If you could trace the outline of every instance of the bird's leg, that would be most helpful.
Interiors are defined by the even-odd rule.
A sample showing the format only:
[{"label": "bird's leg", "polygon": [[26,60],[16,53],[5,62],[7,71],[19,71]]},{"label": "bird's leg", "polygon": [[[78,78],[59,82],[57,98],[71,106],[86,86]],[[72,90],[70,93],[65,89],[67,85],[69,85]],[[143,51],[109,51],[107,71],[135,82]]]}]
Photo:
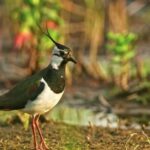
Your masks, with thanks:
[{"label": "bird's leg", "polygon": [[35,116],[33,114],[32,119],[32,128],[33,138],[34,146],[35,150],[38,150],[38,147],[36,138],[36,134],[35,127],[36,127],[35,122]]},{"label": "bird's leg", "polygon": [[40,146],[47,150],[49,149],[45,142],[44,138],[42,134],[42,132],[39,126],[39,119],[40,115],[37,115],[35,119],[35,124],[39,134],[41,141]]}]

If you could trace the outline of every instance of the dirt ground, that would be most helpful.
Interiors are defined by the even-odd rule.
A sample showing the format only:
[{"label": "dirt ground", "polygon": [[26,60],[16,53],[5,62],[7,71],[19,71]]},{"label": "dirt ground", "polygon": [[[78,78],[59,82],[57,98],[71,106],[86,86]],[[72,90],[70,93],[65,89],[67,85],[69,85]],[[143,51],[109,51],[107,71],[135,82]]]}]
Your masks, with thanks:
[{"label": "dirt ground", "polygon": [[[59,123],[49,122],[51,123],[46,123],[42,124],[42,126],[45,138],[50,150],[150,150],[150,131],[133,130],[129,130],[113,129],[96,127],[92,126],[86,127],[81,127],[73,126]],[[31,129],[28,129],[26,132],[23,128],[21,124],[16,124],[14,125],[0,126],[0,150],[28,150],[33,149],[32,140]]]}]

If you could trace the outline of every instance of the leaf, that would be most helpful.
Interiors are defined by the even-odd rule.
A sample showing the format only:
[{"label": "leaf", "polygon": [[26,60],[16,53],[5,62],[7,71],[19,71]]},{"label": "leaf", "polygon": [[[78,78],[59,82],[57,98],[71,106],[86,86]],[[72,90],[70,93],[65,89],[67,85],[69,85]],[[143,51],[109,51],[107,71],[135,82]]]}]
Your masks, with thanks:
[{"label": "leaf", "polygon": [[30,118],[29,114],[25,113],[22,113],[18,112],[18,114],[17,114],[24,127],[25,131],[26,130],[29,128],[29,124]]},{"label": "leaf", "polygon": [[25,3],[32,6],[38,6],[40,4],[40,0],[25,0]]},{"label": "leaf", "polygon": [[115,33],[111,32],[108,32],[107,37],[109,40],[115,40],[116,38],[116,37]]},{"label": "leaf", "polygon": [[121,54],[121,55],[126,53],[128,50],[128,45],[117,45],[116,47],[115,45],[114,52],[117,54]]},{"label": "leaf", "polygon": [[136,34],[132,33],[129,33],[127,37],[127,41],[131,42],[137,39],[137,38]]},{"label": "leaf", "polygon": [[122,45],[126,44],[126,37],[123,35],[118,35],[117,39],[116,40],[117,45]]},{"label": "leaf", "polygon": [[113,57],[113,62],[116,63],[120,63],[121,61],[121,57],[118,55],[117,55]]},{"label": "leaf", "polygon": [[131,50],[133,51],[129,51],[129,52],[125,54],[124,59],[128,60],[134,57],[135,55],[135,51]]}]

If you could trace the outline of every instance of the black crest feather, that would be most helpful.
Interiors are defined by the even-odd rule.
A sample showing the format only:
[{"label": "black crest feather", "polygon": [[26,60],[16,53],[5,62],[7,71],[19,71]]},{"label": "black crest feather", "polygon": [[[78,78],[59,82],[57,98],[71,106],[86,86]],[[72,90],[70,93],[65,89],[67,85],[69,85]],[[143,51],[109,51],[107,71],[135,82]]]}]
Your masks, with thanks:
[{"label": "black crest feather", "polygon": [[48,27],[46,25],[46,32],[44,32],[39,24],[37,24],[42,33],[46,35],[57,47],[57,48],[65,50],[63,49],[70,49],[68,47],[56,42],[51,36],[48,30]]}]

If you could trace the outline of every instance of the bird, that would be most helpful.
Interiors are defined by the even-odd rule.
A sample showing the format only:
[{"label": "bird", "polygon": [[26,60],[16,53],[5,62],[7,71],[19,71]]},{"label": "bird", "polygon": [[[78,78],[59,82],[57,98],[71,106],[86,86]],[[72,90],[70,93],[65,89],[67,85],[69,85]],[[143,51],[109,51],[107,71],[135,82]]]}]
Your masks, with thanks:
[{"label": "bird", "polygon": [[[45,113],[50,111],[60,100],[64,92],[65,88],[65,72],[66,64],[69,62],[78,63],[75,59],[72,54],[72,50],[68,47],[55,41],[51,36],[47,28],[47,32],[43,32],[55,45],[52,51],[52,54],[51,59],[49,65],[40,71],[22,80],[6,93],[0,96],[0,110],[7,111],[15,110],[19,110],[24,112],[30,114],[32,120],[31,123],[34,149],[37,150],[48,150],[48,147],[45,141],[43,136],[42,131],[39,125],[39,117]],[[37,132],[40,139],[40,143],[38,143],[37,138]]]}]

